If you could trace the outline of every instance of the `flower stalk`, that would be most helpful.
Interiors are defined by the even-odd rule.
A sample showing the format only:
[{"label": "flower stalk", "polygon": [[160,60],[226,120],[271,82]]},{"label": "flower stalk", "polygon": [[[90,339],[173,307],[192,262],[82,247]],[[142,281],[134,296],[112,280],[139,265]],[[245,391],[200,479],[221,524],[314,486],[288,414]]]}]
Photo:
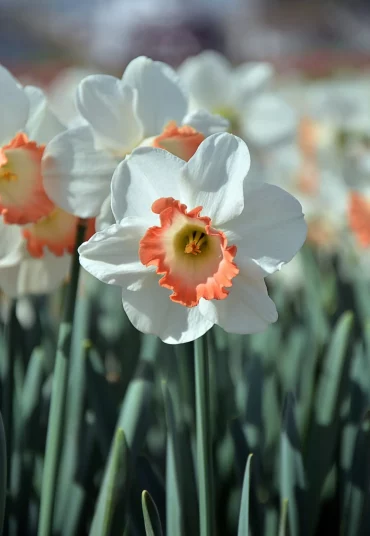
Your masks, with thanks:
[{"label": "flower stalk", "polygon": [[77,250],[84,239],[87,221],[80,219],[76,231],[76,246],[72,261],[71,276],[68,286],[66,299],[64,305],[62,321],[59,328],[58,340],[51,398],[51,402],[48,426],[42,484],[40,515],[40,520],[38,530],[38,536],[48,536],[50,532],[53,514],[58,462],[61,449],[64,413],[68,379],[69,357],[71,345],[72,331],[80,268],[79,257]]},{"label": "flower stalk", "polygon": [[198,484],[199,517],[200,523],[200,536],[210,536],[214,535],[214,521],[213,480],[212,443],[210,408],[209,363],[207,339],[204,336],[194,341],[195,376],[196,398],[196,436],[197,458]]}]

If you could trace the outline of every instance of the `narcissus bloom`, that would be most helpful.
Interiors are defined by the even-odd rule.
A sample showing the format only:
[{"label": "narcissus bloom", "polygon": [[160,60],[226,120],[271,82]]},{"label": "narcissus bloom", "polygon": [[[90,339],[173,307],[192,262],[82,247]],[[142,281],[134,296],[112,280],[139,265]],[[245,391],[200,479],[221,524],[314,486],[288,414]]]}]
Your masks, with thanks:
[{"label": "narcissus bloom", "polygon": [[112,208],[116,223],[104,230],[97,233],[79,248],[80,262],[85,269],[103,282],[121,286],[123,306],[130,320],[139,331],[157,335],[165,342],[175,344],[193,340],[201,336],[216,323],[229,332],[248,333],[261,331],[278,318],[275,305],[268,296],[264,278],[290,260],[301,246],[305,238],[306,228],[300,204],[289,194],[277,187],[247,178],[250,162],[248,147],[241,139],[230,134],[215,134],[203,141],[192,158],[185,162],[168,152],[150,147],[138,148],[117,167],[112,180]]},{"label": "narcissus bloom", "polygon": [[27,241],[24,237],[24,228],[15,224],[13,225],[4,224],[0,217],[0,288],[8,297],[16,297],[33,294],[46,294],[52,291],[59,286],[68,273],[70,262],[70,255],[66,252],[60,256],[57,256],[48,249],[41,255],[33,256],[30,252],[27,246]]},{"label": "narcissus bloom", "polygon": [[348,216],[349,226],[355,238],[358,245],[362,248],[368,248],[370,245],[370,197],[364,195],[357,191],[352,191],[349,196]]},{"label": "narcissus bloom", "polygon": [[226,130],[229,122],[219,116],[213,116],[205,111],[188,113],[188,97],[181,85],[175,72],[166,64],[153,61],[145,57],[139,57],[132,61],[126,69],[121,80],[107,75],[92,75],[84,79],[78,86],[76,103],[79,112],[86,121],[86,125],[70,129],[56,138],[47,146],[43,161],[44,184],[49,197],[58,205],[77,216],[85,218],[99,215],[103,202],[110,193],[110,185],[113,172],[119,162],[136,147],[140,145],[151,145],[171,151],[183,159],[189,159],[201,141],[210,134]]},{"label": "narcissus bloom", "polygon": [[6,223],[24,224],[36,221],[50,212],[54,205],[44,191],[41,170],[41,161],[46,143],[63,130],[64,128],[49,109],[45,97],[40,89],[30,86],[23,88],[4,67],[0,66],[0,212]]},{"label": "narcissus bloom", "polygon": [[268,89],[274,74],[272,65],[262,62],[251,62],[235,67],[222,55],[214,51],[204,51],[198,55],[187,59],[179,68],[179,75],[191,95],[192,105],[196,108],[203,108],[213,113],[220,114],[229,119],[232,132],[241,136],[249,143],[261,149],[267,148],[294,135],[297,121],[296,113],[286,102]]}]

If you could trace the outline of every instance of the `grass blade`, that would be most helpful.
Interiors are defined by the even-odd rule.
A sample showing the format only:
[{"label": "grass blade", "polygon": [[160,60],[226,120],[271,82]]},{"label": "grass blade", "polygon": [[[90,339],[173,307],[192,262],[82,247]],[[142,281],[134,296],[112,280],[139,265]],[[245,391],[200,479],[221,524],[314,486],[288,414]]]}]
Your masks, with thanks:
[{"label": "grass blade", "polygon": [[[345,370],[347,348],[353,321],[353,314],[347,312],[342,315],[337,323],[325,358],[324,369],[321,375],[316,396],[314,418],[307,441],[306,452],[306,473],[311,476],[308,483],[306,509],[307,513],[307,522],[310,527],[308,532],[313,532],[318,517],[321,493],[326,478],[332,466],[335,447],[339,431],[340,421],[339,417],[340,405],[342,401],[343,379],[348,380]],[[324,443],[325,449],[320,448]]]},{"label": "grass blade", "polygon": [[96,510],[92,523],[90,532],[90,536],[108,536],[110,533],[110,528],[112,521],[114,509],[118,498],[120,488],[125,488],[128,464],[128,449],[123,430],[119,427],[115,435],[110,458],[109,458],[97,503]]},{"label": "grass blade", "polygon": [[58,465],[61,447],[63,422],[68,378],[69,358],[71,344],[72,330],[80,269],[79,257],[77,249],[82,242],[85,234],[86,222],[81,219],[77,225],[75,250],[71,270],[71,277],[64,306],[62,322],[59,329],[58,342],[53,379],[53,385],[47,435],[42,485],[40,512],[40,518],[38,530],[38,536],[50,536],[53,515]]},{"label": "grass blade", "polygon": [[144,490],[142,493],[142,505],[146,535],[147,536],[163,536],[162,528],[157,508],[155,504],[148,491]]},{"label": "grass blade", "polygon": [[7,462],[6,443],[5,432],[2,417],[0,412],[0,534],[2,534],[4,522],[6,502],[7,492]]},{"label": "grass blade", "polygon": [[286,525],[288,509],[288,503],[289,505],[288,499],[283,499],[281,507],[280,519],[279,524],[279,529],[278,536],[286,536]]},{"label": "grass blade", "polygon": [[281,434],[281,460],[280,464],[281,468],[280,481],[280,495],[289,501],[288,513],[290,532],[291,536],[306,535],[307,526],[303,517],[304,513],[303,493],[306,487],[302,456],[301,453],[300,441],[295,418],[295,401],[293,395],[289,394],[286,398],[284,410],[283,427]]},{"label": "grass blade", "polygon": [[242,492],[240,513],[239,517],[238,530],[238,536],[248,536],[249,532],[249,501],[250,479],[250,467],[253,454],[249,454],[246,465],[244,478]]}]

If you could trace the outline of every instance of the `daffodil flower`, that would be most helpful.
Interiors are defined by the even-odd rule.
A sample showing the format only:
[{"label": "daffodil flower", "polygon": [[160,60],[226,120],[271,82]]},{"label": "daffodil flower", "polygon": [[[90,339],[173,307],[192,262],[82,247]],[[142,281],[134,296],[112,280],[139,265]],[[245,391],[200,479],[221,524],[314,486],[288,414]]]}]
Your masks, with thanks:
[{"label": "daffodil flower", "polygon": [[6,223],[15,224],[24,224],[36,221],[50,212],[54,205],[44,191],[41,169],[41,161],[44,150],[45,144],[65,129],[49,109],[44,94],[40,89],[30,86],[23,88],[4,67],[0,66],[0,110],[1,114],[0,129],[0,212]]},{"label": "daffodil flower", "polygon": [[30,254],[27,245],[27,241],[23,235],[24,227],[15,224],[13,225],[5,224],[0,218],[0,288],[8,297],[18,297],[33,294],[47,294],[54,290],[59,286],[68,273],[70,262],[70,255],[65,252],[58,256],[47,249],[40,255],[34,256]]},{"label": "daffodil flower", "polygon": [[80,262],[85,269],[103,282],[122,287],[123,307],[134,326],[142,332],[158,335],[165,342],[175,344],[195,340],[217,323],[227,331],[237,333],[249,333],[261,331],[277,319],[277,311],[267,292],[264,278],[290,260],[302,245],[306,235],[306,226],[300,205],[294,197],[279,188],[248,177],[250,158],[246,144],[238,137],[225,133],[210,136],[201,143],[193,156],[186,162],[166,151],[150,147],[139,147],[117,167],[112,180],[112,210],[117,223],[97,233],[79,248]]},{"label": "daffodil flower", "polygon": [[214,51],[204,51],[198,55],[187,59],[179,68],[179,76],[191,95],[192,106],[196,108],[203,108],[213,113],[220,114],[228,119],[233,133],[241,136],[250,144],[260,150],[267,149],[278,143],[291,138],[295,133],[297,122],[297,116],[294,110],[280,97],[269,89],[274,73],[272,65],[265,62],[251,62],[235,67],[222,55]]},{"label": "daffodil flower", "polygon": [[153,61],[145,57],[139,57],[132,61],[126,69],[121,80],[107,75],[93,75],[84,79],[78,86],[76,103],[79,113],[87,121],[86,125],[70,129],[58,136],[47,146],[43,160],[44,183],[47,193],[54,202],[68,212],[84,218],[98,216],[109,193],[112,175],[118,163],[138,145],[151,145],[175,152],[177,156],[187,159],[192,155],[201,141],[207,136],[215,132],[223,131],[228,128],[228,122],[220,116],[213,116],[205,111],[188,113],[188,97],[181,85],[175,72],[166,64]]}]

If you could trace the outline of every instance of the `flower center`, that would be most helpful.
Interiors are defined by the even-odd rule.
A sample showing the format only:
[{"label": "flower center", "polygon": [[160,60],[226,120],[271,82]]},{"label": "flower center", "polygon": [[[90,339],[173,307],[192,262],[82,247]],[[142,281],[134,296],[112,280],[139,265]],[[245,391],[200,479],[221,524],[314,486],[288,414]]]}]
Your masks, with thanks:
[{"label": "flower center", "polygon": [[239,273],[239,269],[233,261],[237,251],[236,246],[228,246],[224,233],[212,227],[210,218],[199,215],[203,207],[197,207],[187,212],[187,206],[172,198],[159,198],[152,206],[152,211],[159,215],[161,225],[149,228],[140,241],[139,250],[140,261],[146,266],[156,266],[156,272],[162,276],[159,281],[159,285],[174,291],[169,297],[172,301],[188,307],[196,306],[201,298],[209,300],[214,299],[225,299],[228,295],[226,288],[232,286],[232,279]]},{"label": "flower center", "polygon": [[223,107],[217,108],[213,110],[213,113],[216,114],[220,115],[229,121],[230,126],[228,130],[231,133],[238,135],[240,132],[240,123],[238,113],[234,109],[230,107],[225,106]]},{"label": "flower center", "polygon": [[14,181],[18,179],[17,174],[12,171],[10,166],[9,163],[7,163],[0,167],[0,180],[3,181]]},{"label": "flower center", "polygon": [[39,146],[35,142],[29,141],[27,135],[19,132],[6,146],[0,147],[0,211],[5,223],[25,224],[36,221],[50,212],[54,205],[44,192],[41,170],[41,161],[45,146]]},{"label": "flower center", "polygon": [[188,240],[184,250],[186,254],[191,254],[196,255],[200,254],[202,251],[202,245],[206,242],[207,238],[206,239],[206,234],[200,231],[193,231],[187,235]]}]

